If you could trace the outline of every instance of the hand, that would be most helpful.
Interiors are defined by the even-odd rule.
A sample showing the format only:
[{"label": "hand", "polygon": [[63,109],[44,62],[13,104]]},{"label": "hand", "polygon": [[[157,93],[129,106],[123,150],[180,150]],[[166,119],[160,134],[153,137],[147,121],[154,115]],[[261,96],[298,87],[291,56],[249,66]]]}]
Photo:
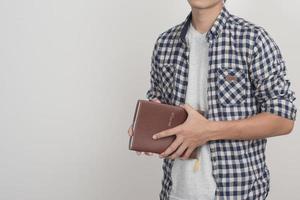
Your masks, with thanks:
[{"label": "hand", "polygon": [[[143,153],[146,155],[150,155],[148,156],[154,155],[150,152],[142,152],[136,151],[137,155],[141,155]],[[133,132],[132,129],[132,125],[131,125],[128,130],[128,135],[131,136],[132,136]]]},{"label": "hand", "polygon": [[173,142],[164,152],[159,155],[161,157],[167,157],[173,159],[177,158],[182,155],[185,150],[186,150],[185,154],[179,158],[188,159],[194,149],[208,142],[209,140],[209,135],[213,122],[208,120],[196,110],[188,104],[180,105],[182,107],[188,112],[188,116],[184,123],[175,127],[159,132],[153,135],[153,139],[157,139],[173,135],[176,135],[176,139]]},{"label": "hand", "polygon": [[[154,154],[150,152],[142,152],[136,151],[137,155],[141,155],[143,153],[146,155],[151,156]],[[128,130],[128,135],[131,136],[132,136],[133,132],[132,129],[132,125],[131,125]],[[152,99],[149,101],[154,101],[158,103],[162,103],[156,98]]]}]

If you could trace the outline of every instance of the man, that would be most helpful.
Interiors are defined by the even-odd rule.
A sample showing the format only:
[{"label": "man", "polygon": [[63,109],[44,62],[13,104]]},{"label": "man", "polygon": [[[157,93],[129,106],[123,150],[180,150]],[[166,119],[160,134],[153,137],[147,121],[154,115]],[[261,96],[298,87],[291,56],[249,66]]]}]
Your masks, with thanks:
[{"label": "man", "polygon": [[[191,11],[184,21],[159,35],[153,51],[151,69],[151,86],[146,95],[148,99],[158,102],[181,106],[188,112],[188,118],[184,123],[171,129],[160,132],[152,137],[157,140],[172,135],[176,135],[175,141],[159,156],[163,158],[163,170],[162,189],[159,196],[161,200],[200,200],[213,199],[236,200],[244,199],[253,200],[266,199],[269,191],[270,176],[265,159],[266,138],[290,133],[293,128],[297,110],[294,104],[295,94],[290,88],[290,82],[286,76],[286,67],[279,48],[265,29],[246,20],[232,14],[225,8],[223,0],[188,0],[191,7]],[[196,160],[188,158],[195,148],[199,148],[200,169],[193,171],[189,170]],[[205,110],[203,115],[198,110]],[[133,133],[130,127],[129,134]]]}]

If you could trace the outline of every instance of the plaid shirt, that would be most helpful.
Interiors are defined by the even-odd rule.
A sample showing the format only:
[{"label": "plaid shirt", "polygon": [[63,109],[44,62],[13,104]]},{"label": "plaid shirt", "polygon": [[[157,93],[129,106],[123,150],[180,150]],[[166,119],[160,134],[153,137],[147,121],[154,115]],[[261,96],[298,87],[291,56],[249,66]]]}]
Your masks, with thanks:
[{"label": "plaid shirt", "polygon": [[[224,6],[211,28],[207,33],[206,38],[209,43],[209,61],[207,97],[208,101],[208,110],[204,115],[207,119],[219,121],[244,119],[262,112],[268,112],[292,120],[296,119],[295,93],[290,88],[290,82],[286,77],[286,67],[279,48],[265,29],[232,14]],[[256,140],[218,140],[209,142],[212,163],[213,173],[217,186],[215,193],[216,199],[229,200],[252,199],[258,200],[265,199],[269,191],[270,174],[266,164],[265,157],[266,139],[258,139]],[[183,22],[160,34],[155,44],[151,62],[150,80],[151,86],[146,95],[147,99],[158,98],[161,102],[175,105],[184,104],[188,81],[189,49],[185,39],[188,26],[191,21],[191,11]],[[159,195],[160,200],[168,200],[172,185],[171,172],[174,160],[164,157],[162,166],[163,172],[162,189]]]}]

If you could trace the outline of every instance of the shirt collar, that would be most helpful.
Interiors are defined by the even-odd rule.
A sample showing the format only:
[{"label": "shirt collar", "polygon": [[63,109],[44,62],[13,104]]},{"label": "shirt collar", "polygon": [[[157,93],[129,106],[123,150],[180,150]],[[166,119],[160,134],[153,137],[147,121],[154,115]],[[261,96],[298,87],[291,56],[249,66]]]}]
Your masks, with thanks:
[{"label": "shirt collar", "polygon": [[[207,31],[206,37],[207,41],[211,41],[212,39],[217,38],[224,27],[228,18],[230,15],[230,14],[226,7],[225,8],[224,4],[220,12],[209,31]],[[180,31],[180,39],[184,42],[186,42],[185,37],[192,19],[192,13],[190,10],[190,12],[183,23],[182,29]]]}]

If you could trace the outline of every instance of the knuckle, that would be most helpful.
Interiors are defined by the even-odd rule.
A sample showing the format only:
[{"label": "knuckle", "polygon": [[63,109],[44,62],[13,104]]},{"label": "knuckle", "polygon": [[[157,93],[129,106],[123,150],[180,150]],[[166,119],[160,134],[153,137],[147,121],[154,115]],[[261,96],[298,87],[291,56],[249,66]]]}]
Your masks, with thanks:
[{"label": "knuckle", "polygon": [[184,132],[184,127],[183,126],[179,126],[178,129],[179,132]]},{"label": "knuckle", "polygon": [[190,151],[187,155],[187,159],[190,157],[191,153]]},{"label": "knuckle", "polygon": [[184,140],[184,136],[180,134],[177,134],[176,136],[179,141],[182,142]]},{"label": "knuckle", "polygon": [[187,152],[186,156],[188,157],[186,158],[189,158],[191,153],[191,151]]},{"label": "knuckle", "polygon": [[182,157],[185,161],[187,159],[187,155],[186,154]]},{"label": "knuckle", "polygon": [[184,155],[183,157],[185,160],[189,158],[191,150],[190,149],[188,150],[187,151]]},{"label": "knuckle", "polygon": [[176,138],[180,140],[183,139],[183,135],[180,134],[176,134]]}]

